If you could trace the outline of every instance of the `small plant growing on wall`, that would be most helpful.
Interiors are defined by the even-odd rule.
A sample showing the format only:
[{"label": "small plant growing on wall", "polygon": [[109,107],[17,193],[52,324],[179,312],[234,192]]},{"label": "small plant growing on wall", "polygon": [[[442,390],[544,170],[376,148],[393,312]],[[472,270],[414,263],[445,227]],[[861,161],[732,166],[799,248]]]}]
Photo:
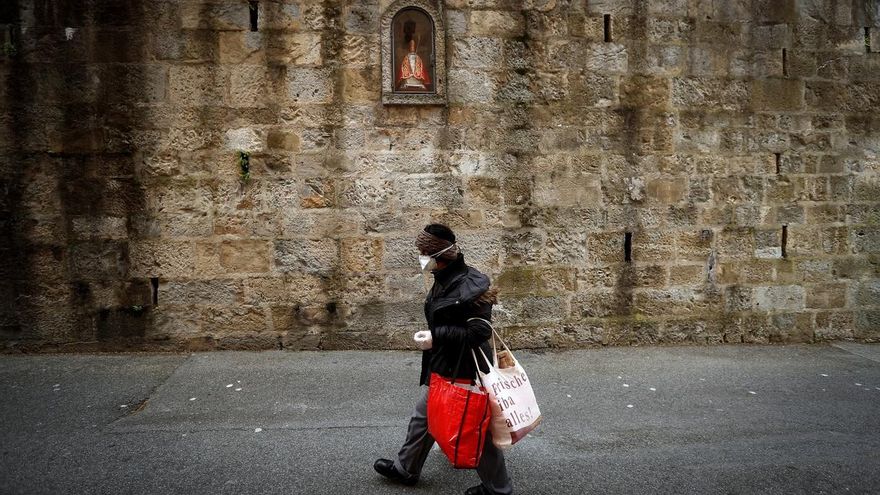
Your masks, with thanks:
[{"label": "small plant growing on wall", "polygon": [[2,51],[4,55],[8,57],[12,57],[17,54],[17,50],[15,45],[11,42],[8,41],[3,44]]},{"label": "small plant growing on wall", "polygon": [[245,151],[239,150],[238,155],[239,173],[242,183],[245,184],[250,181],[250,176],[249,163],[250,157],[249,153]]}]

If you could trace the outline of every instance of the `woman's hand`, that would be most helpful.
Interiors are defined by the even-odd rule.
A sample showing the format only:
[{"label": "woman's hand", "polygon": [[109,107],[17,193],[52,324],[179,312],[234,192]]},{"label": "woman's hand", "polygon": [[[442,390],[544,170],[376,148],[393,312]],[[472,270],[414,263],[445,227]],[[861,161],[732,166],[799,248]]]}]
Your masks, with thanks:
[{"label": "woman's hand", "polygon": [[432,348],[432,336],[430,331],[424,330],[415,333],[413,337],[420,349],[424,350],[428,350]]}]

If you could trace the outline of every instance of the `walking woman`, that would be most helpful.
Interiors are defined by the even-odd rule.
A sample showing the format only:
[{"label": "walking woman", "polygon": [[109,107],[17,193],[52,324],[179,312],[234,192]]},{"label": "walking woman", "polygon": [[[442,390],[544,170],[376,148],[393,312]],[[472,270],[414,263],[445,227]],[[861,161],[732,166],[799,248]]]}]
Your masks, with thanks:
[{"label": "walking woman", "polygon": [[[476,373],[475,364],[472,359],[458,359],[464,345],[472,349],[482,347],[487,356],[492,356],[491,349],[487,342],[492,332],[488,324],[478,319],[490,321],[492,306],[496,301],[496,290],[492,288],[488,277],[466,263],[457,245],[454,233],[445,225],[431,224],[418,234],[415,244],[420,254],[421,269],[433,273],[434,282],[425,302],[424,310],[429,330],[418,332],[413,337],[423,350],[420,385],[426,385],[432,371],[446,378],[453,378],[455,365],[460,362],[457,377],[474,377]],[[395,460],[379,459],[373,464],[376,471],[388,479],[407,485],[416,485],[434,440],[428,432],[427,411],[428,388],[424,387],[412,414],[404,443]],[[514,493],[502,453],[493,443],[489,432],[477,470],[481,483],[466,490],[465,495],[506,495]]]}]

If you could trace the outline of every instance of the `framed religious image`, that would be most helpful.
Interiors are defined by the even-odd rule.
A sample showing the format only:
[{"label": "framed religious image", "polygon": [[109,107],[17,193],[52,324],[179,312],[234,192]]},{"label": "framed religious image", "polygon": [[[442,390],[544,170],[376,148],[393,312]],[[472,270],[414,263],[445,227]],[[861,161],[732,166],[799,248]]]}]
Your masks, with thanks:
[{"label": "framed religious image", "polygon": [[433,93],[434,85],[433,22],[425,12],[416,8],[407,8],[398,12],[392,21],[392,59],[395,70],[394,77],[394,91],[406,93]]},{"label": "framed religious image", "polygon": [[431,2],[418,0],[396,1],[383,15],[381,24],[383,86],[382,90],[383,104],[417,105],[433,105],[446,103],[445,85],[445,44],[441,12],[438,6]]}]

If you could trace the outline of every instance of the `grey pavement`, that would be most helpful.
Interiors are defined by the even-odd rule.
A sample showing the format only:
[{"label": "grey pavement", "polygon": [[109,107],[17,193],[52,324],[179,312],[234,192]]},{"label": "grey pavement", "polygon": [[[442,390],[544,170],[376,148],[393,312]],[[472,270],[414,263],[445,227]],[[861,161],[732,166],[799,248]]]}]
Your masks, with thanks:
[{"label": "grey pavement", "polygon": [[[370,467],[377,457],[394,455],[403,439],[408,416],[418,393],[419,354],[411,352],[296,352],[273,351],[184,354],[0,356],[0,493],[54,493],[455,494],[478,482],[474,471],[453,470],[439,450],[431,453],[419,484],[412,488],[389,484]],[[506,454],[518,494],[621,494],[880,493],[880,347],[843,342],[839,345],[616,348],[548,353],[518,353],[534,385],[545,419],[538,429]]]}]

